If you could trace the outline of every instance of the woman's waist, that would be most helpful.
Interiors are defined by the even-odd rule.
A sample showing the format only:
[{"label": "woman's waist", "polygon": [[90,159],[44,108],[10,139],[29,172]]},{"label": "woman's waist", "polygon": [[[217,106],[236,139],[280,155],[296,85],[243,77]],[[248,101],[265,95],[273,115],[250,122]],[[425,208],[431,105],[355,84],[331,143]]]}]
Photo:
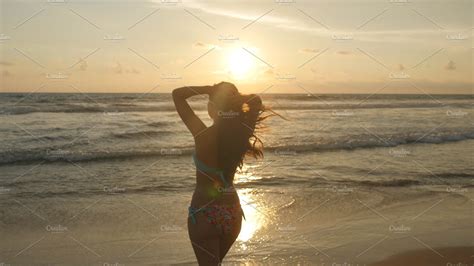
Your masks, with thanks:
[{"label": "woman's waist", "polygon": [[200,206],[208,204],[214,204],[229,205],[240,204],[239,196],[234,188],[220,188],[222,189],[210,188],[196,187],[195,191],[194,191],[191,203],[192,206]]}]

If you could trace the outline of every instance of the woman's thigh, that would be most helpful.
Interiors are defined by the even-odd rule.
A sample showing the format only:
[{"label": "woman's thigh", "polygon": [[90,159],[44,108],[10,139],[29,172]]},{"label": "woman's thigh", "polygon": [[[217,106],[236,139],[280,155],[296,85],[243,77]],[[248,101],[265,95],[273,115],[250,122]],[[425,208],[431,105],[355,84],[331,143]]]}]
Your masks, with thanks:
[{"label": "woman's thigh", "polygon": [[241,229],[242,221],[242,216],[239,216],[234,219],[233,218],[231,230],[220,236],[219,247],[219,256],[221,261],[222,261],[224,257],[230,249],[240,233]]},{"label": "woman's thigh", "polygon": [[209,223],[202,213],[198,213],[194,215],[196,222],[195,224],[188,216],[188,232],[191,243],[195,254],[198,260],[199,265],[217,265],[221,261],[220,256],[220,244],[219,233],[215,226]]}]

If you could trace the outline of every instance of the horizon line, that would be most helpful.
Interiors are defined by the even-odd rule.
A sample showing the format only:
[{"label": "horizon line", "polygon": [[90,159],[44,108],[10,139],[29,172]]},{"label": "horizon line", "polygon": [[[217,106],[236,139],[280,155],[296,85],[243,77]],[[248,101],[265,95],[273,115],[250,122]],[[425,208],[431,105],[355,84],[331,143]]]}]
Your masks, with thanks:
[{"label": "horizon line", "polygon": [[[467,94],[465,93],[369,93],[371,92],[363,93],[303,93],[281,92],[275,92],[273,93],[256,93],[254,94],[265,95],[309,95],[307,96],[316,95],[424,95],[428,96],[433,95],[448,95],[469,96],[474,96],[474,93]],[[133,94],[146,95],[171,94],[171,90],[170,92],[155,92],[151,93],[143,92],[0,92],[0,94],[32,94],[30,95],[37,94]],[[248,94],[247,92],[243,94]]]}]

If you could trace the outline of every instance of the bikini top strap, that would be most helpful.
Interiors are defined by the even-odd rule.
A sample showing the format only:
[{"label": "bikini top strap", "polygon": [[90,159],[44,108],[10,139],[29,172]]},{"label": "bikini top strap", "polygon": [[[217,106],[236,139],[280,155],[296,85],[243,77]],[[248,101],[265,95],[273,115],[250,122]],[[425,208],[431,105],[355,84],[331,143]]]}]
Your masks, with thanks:
[{"label": "bikini top strap", "polygon": [[219,175],[220,178],[224,184],[225,187],[228,187],[228,183],[226,179],[225,178],[224,173],[222,170],[210,167],[202,162],[198,159],[195,152],[193,154],[193,160],[197,168],[202,171],[205,172]]}]

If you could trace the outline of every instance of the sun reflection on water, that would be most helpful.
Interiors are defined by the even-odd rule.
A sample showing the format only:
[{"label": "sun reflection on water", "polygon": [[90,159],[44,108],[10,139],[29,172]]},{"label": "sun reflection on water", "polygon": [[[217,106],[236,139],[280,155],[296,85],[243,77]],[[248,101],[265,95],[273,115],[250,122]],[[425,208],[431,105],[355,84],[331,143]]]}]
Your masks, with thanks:
[{"label": "sun reflection on water", "polygon": [[[237,239],[242,243],[242,248],[246,248],[245,242],[247,242],[252,239],[259,230],[263,228],[266,222],[265,212],[266,210],[265,206],[261,204],[258,204],[256,196],[253,192],[256,190],[249,188],[244,188],[239,190],[239,195],[242,208],[244,212],[245,218],[242,223],[241,231]],[[241,172],[235,174],[235,182],[237,185],[261,179],[263,177],[256,176],[251,173],[252,167],[248,165],[244,165]]]}]

